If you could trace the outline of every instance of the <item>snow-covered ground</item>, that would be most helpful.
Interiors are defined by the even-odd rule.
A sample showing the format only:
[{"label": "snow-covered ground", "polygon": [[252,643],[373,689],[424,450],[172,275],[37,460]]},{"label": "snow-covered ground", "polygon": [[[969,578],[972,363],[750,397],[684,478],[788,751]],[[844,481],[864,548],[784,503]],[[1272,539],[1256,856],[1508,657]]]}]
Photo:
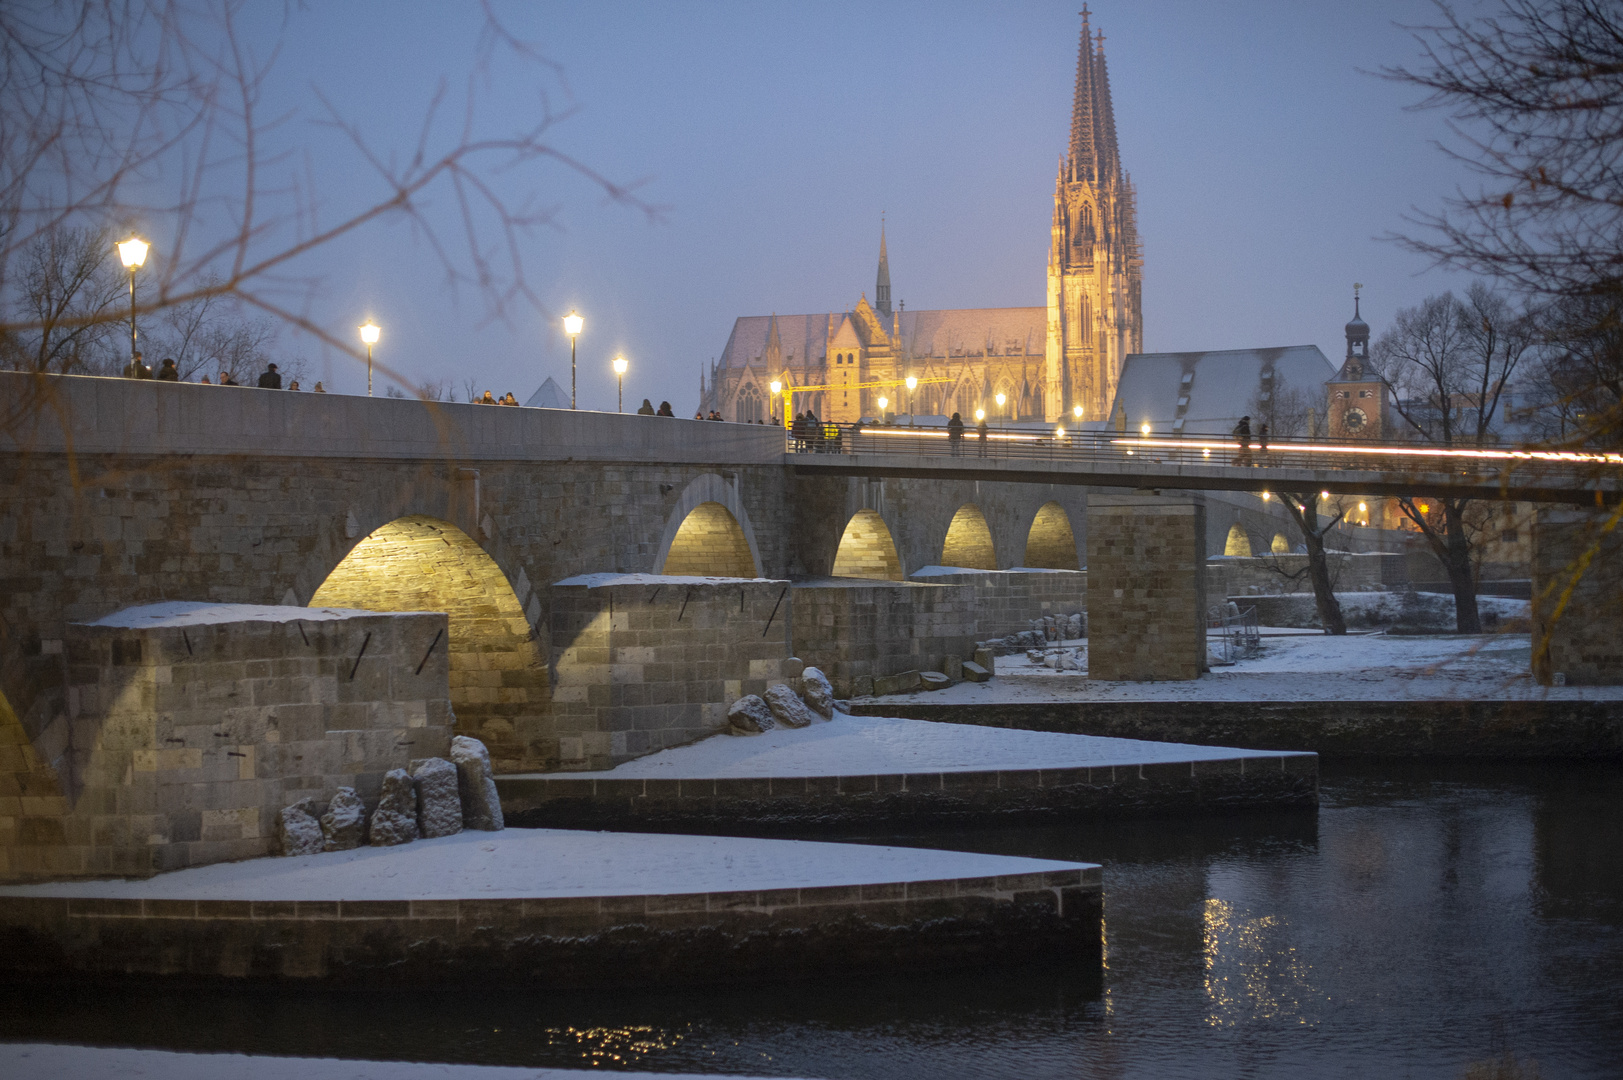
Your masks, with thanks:
[{"label": "snow-covered ground", "polygon": [[1238,756],[1278,756],[1273,752],[1046,732],[1001,729],[894,718],[850,716],[837,712],[833,721],[798,729],[777,728],[756,736],[720,735],[627,762],[612,770],[568,773],[568,778],[633,779],[678,779],[831,776],[1091,767],[1230,758]]},{"label": "snow-covered ground", "polygon": [[1086,864],[927,849],[749,838],[510,828],[500,832],[469,832],[396,846],[292,857],[267,857],[175,871],[140,881],[108,880],[0,886],[0,896],[46,896],[232,900],[414,900],[579,897],[684,894],[957,879],[1067,870]]},{"label": "snow-covered ground", "polygon": [[892,701],[972,703],[1036,701],[1311,700],[1623,700],[1623,686],[1541,687],[1530,676],[1531,643],[1528,634],[1496,634],[1473,636],[1354,634],[1338,637],[1265,627],[1260,655],[1215,669],[1193,682],[1102,682],[1086,678],[1086,639],[1062,644],[1076,651],[1084,671],[1055,671],[1020,654],[996,658],[996,678],[985,684],[961,683],[944,690],[859,701],[866,703]]},{"label": "snow-covered ground", "polygon": [[[30,1043],[0,1043],[0,1075],[12,1080],[83,1080],[89,1076],[117,1080],[124,1078],[161,1078],[165,1080],[434,1080],[573,1080],[604,1075],[605,1069],[586,1070],[385,1061],[373,1061],[208,1053],[181,1053],[168,1051]],[[614,1070],[617,1078],[646,1078],[670,1074]],[[720,1080],[711,1074],[688,1074],[686,1080]],[[747,1080],[751,1078],[732,1076],[728,1080]]]}]

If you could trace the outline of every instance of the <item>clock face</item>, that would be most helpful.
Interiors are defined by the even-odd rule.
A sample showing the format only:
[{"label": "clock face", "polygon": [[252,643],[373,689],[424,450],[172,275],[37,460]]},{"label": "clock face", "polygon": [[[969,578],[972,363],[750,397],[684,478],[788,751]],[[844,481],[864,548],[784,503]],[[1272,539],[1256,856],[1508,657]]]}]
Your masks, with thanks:
[{"label": "clock face", "polygon": [[1366,425],[1368,418],[1364,411],[1355,407],[1347,410],[1343,416],[1343,425],[1346,430],[1355,432],[1361,430]]}]

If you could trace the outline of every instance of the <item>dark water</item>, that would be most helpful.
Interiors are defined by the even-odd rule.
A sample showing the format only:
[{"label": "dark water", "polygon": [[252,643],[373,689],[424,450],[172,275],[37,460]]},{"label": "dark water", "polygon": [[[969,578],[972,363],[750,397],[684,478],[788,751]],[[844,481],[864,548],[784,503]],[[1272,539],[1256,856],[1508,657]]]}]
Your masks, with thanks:
[{"label": "dark water", "polygon": [[1489,765],[1326,765],[1320,814],[1230,817],[878,837],[869,840],[1104,862],[1107,962],[1102,988],[1063,970],[982,971],[837,983],[766,985],[737,990],[544,997],[511,992],[480,995],[238,994],[184,992],[0,994],[0,1038],[173,1049],[537,1066],[595,1066],[832,1077],[1458,1077],[1467,1064],[1508,1052],[1537,1059],[1544,1077],[1623,1077],[1623,768]]}]

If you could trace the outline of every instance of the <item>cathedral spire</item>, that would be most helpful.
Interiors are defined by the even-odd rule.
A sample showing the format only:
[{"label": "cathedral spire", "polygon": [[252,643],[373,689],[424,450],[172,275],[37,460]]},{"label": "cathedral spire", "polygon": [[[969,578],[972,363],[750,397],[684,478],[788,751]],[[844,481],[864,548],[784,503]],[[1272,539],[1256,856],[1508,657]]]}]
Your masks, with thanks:
[{"label": "cathedral spire", "polygon": [[875,309],[888,318],[891,314],[891,286],[886,243],[884,219],[882,214],[881,241],[876,282]]},{"label": "cathedral spire", "polygon": [[1120,166],[1112,99],[1104,48],[1104,34],[1100,32],[1097,38],[1096,66],[1094,84],[1098,102],[1097,121],[1099,129],[1100,157],[1101,172],[1118,173]]},{"label": "cathedral spire", "polygon": [[1094,73],[1096,66],[1088,10],[1084,3],[1074,96],[1070,148],[1070,177],[1072,181],[1093,179],[1097,176],[1098,154],[1095,138],[1096,134]]}]

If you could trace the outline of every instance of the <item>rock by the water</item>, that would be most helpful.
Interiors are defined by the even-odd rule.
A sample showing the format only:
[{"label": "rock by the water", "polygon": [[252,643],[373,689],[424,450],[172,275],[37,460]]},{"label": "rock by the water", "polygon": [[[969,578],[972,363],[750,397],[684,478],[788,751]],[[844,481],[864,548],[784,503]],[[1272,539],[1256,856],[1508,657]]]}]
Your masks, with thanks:
[{"label": "rock by the water", "polygon": [[803,671],[803,699],[810,708],[825,719],[832,720],[834,711],[834,692],[831,682],[819,668],[809,667]]},{"label": "rock by the water", "polygon": [[420,834],[424,839],[452,835],[461,832],[463,825],[457,766],[445,759],[436,757],[412,762],[412,773],[417,795],[417,821]]},{"label": "rock by the water", "polygon": [[472,830],[497,831],[504,829],[504,819],[487,748],[480,740],[466,736],[455,736],[451,743],[451,761],[457,766],[463,828]]},{"label": "rock by the water", "polygon": [[982,683],[987,682],[991,677],[991,672],[981,664],[973,661],[964,661],[963,666],[963,676],[968,681]]},{"label": "rock by the water", "polygon": [[415,791],[411,776],[403,769],[396,768],[388,771],[382,780],[382,796],[370,822],[369,843],[374,846],[391,846],[407,843],[416,839],[418,834]]},{"label": "rock by the water", "polygon": [[752,694],[738,699],[729,707],[727,715],[729,733],[736,735],[752,735],[759,734],[776,726],[771,709],[762,697]]},{"label": "rock by the water", "polygon": [[323,851],[350,850],[361,846],[365,837],[365,808],[355,789],[351,787],[339,787],[329,804],[327,812],[321,816],[320,824],[324,839]]},{"label": "rock by the water", "polygon": [[323,851],[323,840],[322,827],[313,814],[314,798],[306,797],[282,809],[278,814],[278,833],[282,854],[288,856],[314,854]]},{"label": "rock by the water", "polygon": [[944,673],[932,671],[920,672],[920,679],[924,690],[931,691],[945,689],[951,685],[951,681]]},{"label": "rock by the water", "polygon": [[804,728],[817,719],[816,715],[804,704],[791,687],[782,683],[777,683],[768,687],[763,696],[774,720],[781,725],[792,728]]}]

